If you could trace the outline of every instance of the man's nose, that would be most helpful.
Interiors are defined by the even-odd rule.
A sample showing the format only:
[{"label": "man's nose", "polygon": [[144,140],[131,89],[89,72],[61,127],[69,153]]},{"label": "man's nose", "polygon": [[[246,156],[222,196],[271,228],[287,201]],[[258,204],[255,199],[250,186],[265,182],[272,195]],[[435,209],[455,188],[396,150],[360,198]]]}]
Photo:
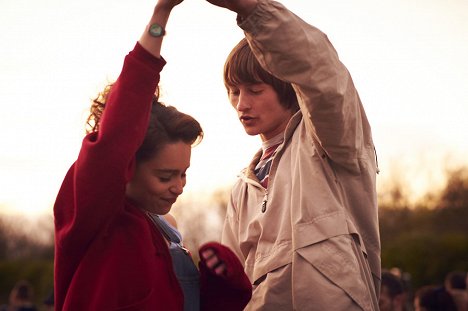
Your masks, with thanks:
[{"label": "man's nose", "polygon": [[240,92],[237,103],[236,108],[239,111],[243,111],[247,110],[251,108],[250,98],[244,92]]}]

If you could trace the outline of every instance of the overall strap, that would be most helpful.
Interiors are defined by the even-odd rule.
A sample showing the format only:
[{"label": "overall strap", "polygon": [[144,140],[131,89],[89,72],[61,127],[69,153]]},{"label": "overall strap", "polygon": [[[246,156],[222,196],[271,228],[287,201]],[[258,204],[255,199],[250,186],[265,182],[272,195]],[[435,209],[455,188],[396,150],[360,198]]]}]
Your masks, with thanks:
[{"label": "overall strap", "polygon": [[169,241],[174,243],[179,244],[181,243],[181,239],[180,236],[176,234],[175,229],[172,228],[164,218],[159,216],[159,215],[151,213],[148,213],[148,215],[153,222],[164,237]]}]

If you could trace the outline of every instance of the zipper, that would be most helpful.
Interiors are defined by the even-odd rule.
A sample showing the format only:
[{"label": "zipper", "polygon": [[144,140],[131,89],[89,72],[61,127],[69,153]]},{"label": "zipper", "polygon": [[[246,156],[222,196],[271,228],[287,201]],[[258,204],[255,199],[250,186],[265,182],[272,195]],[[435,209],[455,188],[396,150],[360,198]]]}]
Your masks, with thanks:
[{"label": "zipper", "polygon": [[268,189],[265,189],[265,195],[263,200],[261,209],[262,213],[265,213],[267,208],[268,194]]},{"label": "zipper", "polygon": [[374,150],[376,165],[376,173],[379,174],[380,172],[378,161],[378,158],[376,148],[374,144]]}]

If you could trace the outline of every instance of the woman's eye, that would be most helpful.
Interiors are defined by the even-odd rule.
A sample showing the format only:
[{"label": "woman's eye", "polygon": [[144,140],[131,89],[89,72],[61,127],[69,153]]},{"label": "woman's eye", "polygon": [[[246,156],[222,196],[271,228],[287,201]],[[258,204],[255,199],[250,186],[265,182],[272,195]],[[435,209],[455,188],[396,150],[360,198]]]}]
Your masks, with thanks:
[{"label": "woman's eye", "polygon": [[168,177],[159,176],[158,178],[160,181],[161,182],[165,183],[170,181],[171,179],[172,178]]}]

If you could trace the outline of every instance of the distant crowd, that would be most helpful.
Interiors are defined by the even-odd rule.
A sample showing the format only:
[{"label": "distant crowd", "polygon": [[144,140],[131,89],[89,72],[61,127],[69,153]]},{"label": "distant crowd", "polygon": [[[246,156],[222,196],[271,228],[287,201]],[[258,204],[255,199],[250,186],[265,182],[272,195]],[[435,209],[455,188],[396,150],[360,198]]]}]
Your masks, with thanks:
[{"label": "distant crowd", "polygon": [[[382,275],[381,290],[379,300],[380,311],[468,311],[468,291],[467,287],[468,273],[463,271],[453,271],[447,274],[443,284],[438,284],[426,285],[416,289],[412,289],[410,275],[397,268],[383,270]],[[50,311],[54,310],[54,305],[53,292],[42,301],[41,306],[37,306],[34,299],[34,293],[33,288],[29,282],[21,280],[12,288],[9,298],[9,304],[0,307],[0,311]],[[332,306],[329,310],[334,310]]]},{"label": "distant crowd", "polygon": [[20,280],[15,284],[10,293],[9,298],[8,304],[2,305],[0,307],[0,311],[54,311],[54,297],[52,290],[49,295],[46,296],[40,305],[35,302],[34,289],[32,285],[26,280]]},{"label": "distant crowd", "polygon": [[382,271],[382,278],[379,302],[380,311],[468,311],[468,293],[467,284],[468,274],[464,271],[451,271],[446,276],[443,284],[428,284],[415,289],[412,288],[410,275],[397,268]]}]

